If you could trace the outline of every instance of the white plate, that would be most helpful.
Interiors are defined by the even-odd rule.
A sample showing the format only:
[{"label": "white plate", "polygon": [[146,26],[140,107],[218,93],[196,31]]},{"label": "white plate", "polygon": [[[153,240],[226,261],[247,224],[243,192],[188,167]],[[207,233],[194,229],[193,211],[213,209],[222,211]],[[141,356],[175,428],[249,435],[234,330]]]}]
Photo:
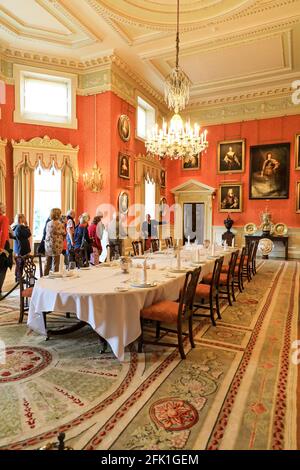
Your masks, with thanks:
[{"label": "white plate", "polygon": [[210,260],[219,258],[221,255],[219,255],[211,256],[213,255],[209,256],[208,255],[207,259],[211,259]]},{"label": "white plate", "polygon": [[166,278],[172,278],[173,279],[178,277],[174,274],[166,274]]},{"label": "white plate", "polygon": [[48,277],[49,279],[53,279],[62,278],[63,276],[62,274],[58,273],[52,273],[54,274],[49,274]]},{"label": "white plate", "polygon": [[154,287],[158,284],[155,282],[151,282],[153,283],[146,283],[142,284],[138,283],[132,283],[131,285],[132,287],[141,288],[149,288]]},{"label": "white plate", "polygon": [[129,289],[125,287],[116,287],[114,290],[117,292],[127,292]]},{"label": "white plate", "polygon": [[81,267],[80,270],[89,270],[92,268],[90,267]]}]

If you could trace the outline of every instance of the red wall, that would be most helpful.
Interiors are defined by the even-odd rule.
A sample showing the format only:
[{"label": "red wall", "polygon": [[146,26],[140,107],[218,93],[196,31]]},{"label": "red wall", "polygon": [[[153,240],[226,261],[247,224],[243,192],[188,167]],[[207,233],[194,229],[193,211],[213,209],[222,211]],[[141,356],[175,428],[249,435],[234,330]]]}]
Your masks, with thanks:
[{"label": "red wall", "polygon": [[[135,108],[111,92],[107,92],[96,96],[97,108],[97,161],[102,170],[104,178],[104,187],[102,193],[92,193],[84,188],[81,176],[79,181],[78,192],[78,214],[87,211],[93,216],[97,207],[104,203],[116,205],[119,192],[124,189],[130,192],[130,201],[133,202],[134,194],[133,176],[134,172],[133,157],[136,153],[144,153],[144,144],[135,138]],[[22,139],[28,140],[34,137],[47,135],[51,138],[55,138],[66,144],[70,143],[74,146],[79,145],[79,167],[80,175],[91,168],[94,163],[95,110],[95,96],[82,97],[77,95],[77,107],[78,129],[76,130],[26,124],[18,124],[13,122],[14,101],[14,86],[6,86],[6,103],[1,106],[2,114],[0,121],[0,137],[17,140]],[[13,151],[10,142],[7,147],[7,177],[6,181],[7,209],[9,217],[13,218]],[[119,150],[131,154],[131,170],[132,180],[118,179],[118,156]],[[123,113],[128,115],[131,120],[131,139],[127,144],[120,139],[117,129],[118,118]]]},{"label": "red wall", "polygon": [[[295,171],[295,134],[300,132],[300,115],[213,126],[208,127],[209,148],[201,159],[201,168],[195,171],[182,170],[180,161],[165,161],[167,173],[167,190],[161,193],[167,197],[169,205],[174,202],[170,190],[187,180],[192,178],[218,189],[219,184],[224,181],[243,182],[243,212],[231,214],[237,227],[251,221],[259,224],[259,214],[267,205],[271,211],[274,222],[284,222],[290,227],[300,227],[300,215],[295,212],[295,183],[300,180],[300,171]],[[116,207],[119,193],[123,190],[129,191],[130,203],[134,203],[134,155],[145,152],[143,143],[135,138],[135,108],[111,92],[97,95],[97,159],[104,176],[104,187],[102,193],[92,193],[84,189],[80,176],[78,191],[78,214],[86,210],[93,216],[97,207],[101,204],[111,204]],[[56,138],[65,143],[70,143],[74,146],[79,144],[79,170],[81,175],[92,167],[94,162],[94,131],[95,125],[94,114],[94,96],[77,97],[78,130],[73,130],[25,124],[17,124],[13,122],[14,99],[14,86],[6,86],[6,104],[1,106],[2,114],[0,121],[0,137],[18,140],[22,138],[27,140],[34,137],[47,135],[51,138]],[[264,200],[248,200],[249,191],[248,184],[250,146],[277,142],[291,142],[290,181],[290,197],[286,200],[274,200],[268,202]],[[217,174],[217,151],[218,141],[242,139],[246,139],[245,173],[223,176]],[[13,217],[13,197],[12,148],[9,143],[7,151],[7,166],[8,174],[6,186],[8,212],[9,216]],[[118,151],[130,154],[131,179],[127,180],[118,178]],[[129,142],[123,142],[118,135],[118,119],[121,114],[127,114],[131,121],[131,137]],[[226,214],[218,212],[218,193],[214,203],[214,225],[222,225]]]},{"label": "red wall", "polygon": [[[300,181],[300,171],[295,171],[295,134],[300,132],[300,115],[269,119],[259,120],[237,123],[211,126],[207,127],[209,146],[206,152],[201,158],[201,168],[197,170],[182,170],[180,161],[167,161],[167,199],[169,204],[174,202],[173,196],[170,190],[190,179],[195,179],[217,189],[217,193],[214,204],[213,224],[222,226],[227,214],[218,212],[218,189],[220,183],[234,181],[243,183],[243,212],[230,214],[236,226],[242,226],[248,222],[253,222],[257,224],[260,222],[259,214],[267,205],[272,215],[272,219],[275,223],[284,222],[290,227],[300,227],[300,215],[295,212],[296,204],[295,193],[296,181]],[[290,175],[290,184],[289,199],[279,200],[249,200],[249,174],[250,146],[260,144],[279,143],[282,142],[291,142]],[[246,138],[245,172],[243,173],[221,175],[217,174],[217,150],[219,141],[236,140]]]}]

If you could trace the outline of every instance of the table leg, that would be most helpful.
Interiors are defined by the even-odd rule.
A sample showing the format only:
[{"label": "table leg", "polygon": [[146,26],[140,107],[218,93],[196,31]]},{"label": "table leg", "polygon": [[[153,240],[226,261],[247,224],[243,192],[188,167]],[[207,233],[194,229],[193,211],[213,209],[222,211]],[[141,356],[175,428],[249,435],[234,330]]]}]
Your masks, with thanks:
[{"label": "table leg", "polygon": [[288,240],[287,240],[283,242],[285,246],[285,260],[288,260]]}]

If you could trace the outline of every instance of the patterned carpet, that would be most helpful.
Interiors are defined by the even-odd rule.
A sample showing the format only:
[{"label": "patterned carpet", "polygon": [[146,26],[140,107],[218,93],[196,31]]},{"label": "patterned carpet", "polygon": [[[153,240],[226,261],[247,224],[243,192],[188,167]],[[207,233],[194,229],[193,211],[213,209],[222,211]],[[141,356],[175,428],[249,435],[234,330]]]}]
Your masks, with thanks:
[{"label": "patterned carpet", "polygon": [[[187,360],[182,362],[176,350],[153,346],[148,347],[145,354],[137,354],[134,348],[127,351],[125,363],[119,363],[110,352],[100,356],[97,335],[88,327],[70,335],[48,341],[28,330],[25,324],[18,326],[18,297],[10,297],[0,303],[0,340],[6,345],[6,362],[0,360],[0,449],[35,449],[55,439],[60,430],[66,432],[66,444],[76,449],[168,449],[297,449],[297,366],[291,362],[291,344],[297,337],[299,286],[299,263],[273,261],[262,262],[255,278],[238,297],[233,307],[223,308],[222,319],[214,329],[206,319],[194,322],[196,348],[191,350],[186,341]],[[61,316],[53,314],[50,321],[54,324],[65,324],[67,320]],[[150,325],[148,335],[153,333]]]}]

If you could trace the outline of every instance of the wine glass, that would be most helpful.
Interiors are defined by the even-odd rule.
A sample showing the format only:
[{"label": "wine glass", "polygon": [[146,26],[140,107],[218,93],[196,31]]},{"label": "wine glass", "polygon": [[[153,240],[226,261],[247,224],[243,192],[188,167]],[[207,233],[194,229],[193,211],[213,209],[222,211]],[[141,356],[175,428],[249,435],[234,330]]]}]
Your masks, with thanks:
[{"label": "wine glass", "polygon": [[71,271],[76,269],[76,262],[72,261],[70,262],[69,262],[68,266],[68,270]]}]

